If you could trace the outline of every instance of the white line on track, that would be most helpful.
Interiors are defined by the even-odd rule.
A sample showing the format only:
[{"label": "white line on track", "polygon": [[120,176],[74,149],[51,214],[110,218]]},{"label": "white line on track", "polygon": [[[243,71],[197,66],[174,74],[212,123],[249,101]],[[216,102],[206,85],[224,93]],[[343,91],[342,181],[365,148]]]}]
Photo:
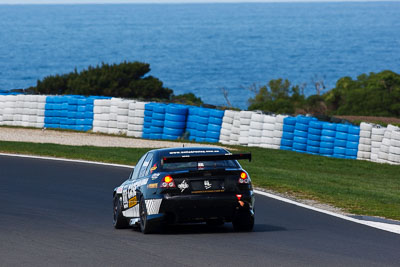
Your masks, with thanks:
[{"label": "white line on track", "polygon": [[[400,234],[400,225],[369,221],[356,219],[329,211],[314,207],[285,198],[269,193],[257,190],[254,190],[255,193],[274,199],[280,201],[300,207],[318,212],[345,220],[364,225],[368,226],[393,233]],[[5,156],[26,158],[30,158],[48,160],[62,161],[71,162],[92,164],[117,167],[128,168],[132,168],[133,166],[118,164],[106,163],[90,161],[69,159],[49,157],[28,155],[16,154],[0,153],[0,155]]]}]

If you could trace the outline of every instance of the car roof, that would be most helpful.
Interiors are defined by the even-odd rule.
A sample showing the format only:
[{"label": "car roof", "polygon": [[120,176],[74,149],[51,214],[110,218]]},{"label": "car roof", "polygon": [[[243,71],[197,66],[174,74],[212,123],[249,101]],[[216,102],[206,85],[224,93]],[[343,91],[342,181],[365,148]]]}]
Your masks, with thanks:
[{"label": "car roof", "polygon": [[155,149],[148,152],[151,152],[156,153],[160,155],[175,154],[172,152],[179,152],[183,154],[224,154],[228,152],[226,149],[219,147],[174,147],[176,148],[171,148]]}]

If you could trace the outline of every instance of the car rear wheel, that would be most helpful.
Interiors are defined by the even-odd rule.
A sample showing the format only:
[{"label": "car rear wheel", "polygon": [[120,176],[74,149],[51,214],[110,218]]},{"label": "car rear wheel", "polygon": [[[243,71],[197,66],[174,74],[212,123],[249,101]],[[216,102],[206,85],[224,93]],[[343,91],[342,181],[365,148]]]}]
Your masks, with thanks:
[{"label": "car rear wheel", "polygon": [[237,215],[235,219],[232,222],[234,230],[238,232],[249,232],[253,230],[254,226],[254,214],[250,211],[246,212],[243,212]]},{"label": "car rear wheel", "polygon": [[140,222],[140,229],[143,234],[148,234],[152,233],[156,231],[156,225],[153,223],[148,221],[147,216],[148,218],[147,209],[145,204],[145,200],[142,196],[139,204]]},{"label": "car rear wheel", "polygon": [[113,226],[117,229],[123,229],[128,227],[129,225],[128,220],[122,215],[120,198],[119,196],[115,196],[113,200]]}]

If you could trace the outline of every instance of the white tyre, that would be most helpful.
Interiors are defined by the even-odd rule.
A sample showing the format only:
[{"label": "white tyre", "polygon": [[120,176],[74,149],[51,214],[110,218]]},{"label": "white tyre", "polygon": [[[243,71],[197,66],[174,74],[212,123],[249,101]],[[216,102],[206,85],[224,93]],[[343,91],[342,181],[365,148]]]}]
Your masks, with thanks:
[{"label": "white tyre", "polygon": [[274,141],[273,137],[268,137],[262,136],[261,139],[261,143],[264,144],[272,145],[274,142]]},{"label": "white tyre", "polygon": [[117,122],[115,121],[108,121],[108,128],[117,128]]},{"label": "white tyre", "polygon": [[389,149],[389,152],[392,154],[400,155],[400,147],[391,146]]},{"label": "white tyre", "polygon": [[274,130],[263,130],[262,132],[262,136],[267,137],[272,137],[270,138],[274,137]]},{"label": "white tyre", "polygon": [[118,122],[122,123],[120,122],[127,123],[128,121],[128,116],[124,115],[118,115],[117,118],[117,122]]},{"label": "white tyre", "polygon": [[240,123],[241,127],[243,125],[250,125],[251,119],[249,118],[240,118]]},{"label": "white tyre", "polygon": [[400,131],[393,131],[391,134],[391,139],[397,140],[400,141]]},{"label": "white tyre", "polygon": [[281,138],[279,137],[274,137],[273,140],[273,144],[279,146],[280,146],[281,142]]},{"label": "white tyre", "polygon": [[129,107],[130,101],[122,101],[118,103],[118,108],[121,109],[129,109]]},{"label": "white tyre", "polygon": [[388,153],[386,152],[379,152],[378,157],[380,159],[382,159],[387,160],[388,158]]},{"label": "white tyre", "polygon": [[144,110],[138,109],[136,111],[135,109],[134,116],[135,117],[145,118],[144,117]]},{"label": "white tyre", "polygon": [[372,128],[372,135],[381,135],[383,136],[386,130],[387,129],[383,127],[381,128]]},{"label": "white tyre", "polygon": [[122,122],[117,122],[117,128],[123,130],[129,129],[128,128],[128,124],[125,122],[126,123]]},{"label": "white tyre", "polygon": [[240,137],[249,137],[249,131],[240,131]]},{"label": "white tyre", "polygon": [[232,124],[233,122],[233,118],[231,117],[224,116],[223,119],[223,123],[225,123]]},{"label": "white tyre", "polygon": [[391,145],[390,139],[386,138],[383,138],[382,143],[382,145],[389,146]]},{"label": "white tyre", "polygon": [[[104,128],[108,128],[108,121],[99,121],[99,127]],[[107,133],[108,131],[107,130],[103,131]]]},{"label": "white tyre", "polygon": [[38,124],[43,124],[44,122],[44,116],[37,116],[36,119],[37,119],[36,122]]},{"label": "white tyre", "polygon": [[240,131],[249,131],[250,127],[249,125],[241,125],[240,127]]},{"label": "white tyre", "polygon": [[371,147],[371,153],[376,154],[378,154],[380,151],[380,147],[376,148],[377,147]]},{"label": "white tyre", "polygon": [[361,144],[367,145],[371,145],[371,139],[369,138],[364,137],[360,137],[359,142]]},{"label": "white tyre", "polygon": [[366,138],[370,138],[371,136],[371,131],[361,130],[360,133],[360,137]]},{"label": "white tyre", "polygon": [[220,135],[219,141],[224,141],[228,142],[230,140],[230,136],[224,135]]},{"label": "white tyre", "polygon": [[220,134],[221,132],[221,136],[222,135],[230,136],[231,132],[230,130],[222,128]]},{"label": "white tyre", "polygon": [[261,137],[262,131],[260,130],[254,129],[250,129],[249,132],[249,136],[256,137]]},{"label": "white tyre", "polygon": [[128,131],[138,131],[142,132],[143,130],[143,125],[132,124],[128,124]]},{"label": "white tyre", "polygon": [[109,120],[112,121],[117,121],[117,119],[118,115],[115,113],[110,113],[109,116]]},{"label": "white tyre", "polygon": [[265,117],[264,115],[264,123],[273,124],[275,124],[276,120],[276,117],[270,115],[266,115]]},{"label": "white tyre", "polygon": [[43,109],[38,109],[36,115],[39,116],[44,116],[45,114],[45,110]]},{"label": "white tyre", "polygon": [[387,146],[382,144],[380,148],[380,152],[382,152],[389,153],[389,147],[391,146]]},{"label": "white tyre", "polygon": [[398,140],[392,139],[391,138],[390,143],[391,146],[400,147],[400,141]]},{"label": "white tyre", "polygon": [[392,131],[399,131],[400,129],[398,126],[395,126],[390,124],[387,126],[387,130]]},{"label": "white tyre", "polygon": [[257,146],[261,143],[261,138],[259,137],[249,136],[248,141],[249,139],[249,144],[253,144]]},{"label": "white tyre", "polygon": [[247,145],[248,143],[248,137],[240,136],[239,139],[239,144],[242,145]]},{"label": "white tyre", "polygon": [[241,111],[239,112],[240,116],[240,119],[248,119],[250,120],[252,116],[253,112],[249,111]]},{"label": "white tyre", "polygon": [[284,118],[288,117],[284,115],[277,115],[276,118],[276,122],[282,124],[283,124]]},{"label": "white tyre", "polygon": [[371,137],[371,141],[380,142],[382,142],[383,138],[383,135],[376,135],[372,134]]},{"label": "white tyre", "polygon": [[357,155],[357,159],[370,159],[371,155],[371,153],[370,152],[362,151],[358,151]]},{"label": "white tyre", "polygon": [[263,122],[264,118],[264,115],[255,113],[253,113],[251,117],[251,121],[254,122]]},{"label": "white tyre", "polygon": [[[261,130],[263,129],[263,124],[262,122],[252,121],[251,121],[250,125],[250,129]],[[258,115],[257,113],[256,115]]]},{"label": "white tyre", "polygon": [[234,127],[231,129],[231,133],[234,134],[239,135],[240,133],[240,128],[236,127]]},{"label": "white tyre", "polygon": [[371,145],[359,144],[358,149],[360,151],[366,152],[370,152],[371,150]]},{"label": "white tyre", "polygon": [[146,102],[142,102],[138,101],[139,102],[135,102],[135,110],[140,110],[144,111]]},{"label": "white tyre", "polygon": [[278,130],[274,130],[273,133],[273,137],[277,138],[281,138],[282,137],[282,133],[284,132]]},{"label": "white tyre", "polygon": [[113,104],[110,108],[110,113],[117,114],[118,112],[118,106],[113,106]]},{"label": "white tyre", "polygon": [[267,130],[271,131],[275,130],[275,125],[271,123],[266,123],[266,121],[263,125],[263,130]]},{"label": "white tyre", "polygon": [[388,156],[388,160],[395,163],[400,163],[400,155],[395,154],[391,154],[391,152]]},{"label": "white tyre", "polygon": [[231,118],[233,119],[235,115],[236,111],[230,110],[226,110],[224,114],[224,120],[227,116],[227,118]]},{"label": "white tyre", "polygon": [[143,125],[144,123],[144,118],[138,117],[132,117],[134,118],[130,118],[129,117],[128,122],[131,123],[138,125]]},{"label": "white tyre", "polygon": [[373,127],[373,125],[368,123],[362,122],[361,122],[360,126],[360,130],[369,131],[371,131]]},{"label": "white tyre", "polygon": [[225,122],[223,122],[221,126],[221,130],[222,129],[230,130],[231,129],[233,125]]},{"label": "white tyre", "polygon": [[129,104],[128,108],[130,109],[128,110],[135,110],[135,106],[136,102],[135,101],[131,101]]},{"label": "white tyre", "polygon": [[128,116],[129,110],[130,109],[120,108],[119,108],[117,113],[120,117],[121,115],[125,116]]},{"label": "white tyre", "polygon": [[104,106],[102,106],[101,111],[102,114],[109,114],[110,112],[110,107]]},{"label": "white tyre", "polygon": [[282,131],[283,129],[283,123],[277,123],[279,122],[275,123],[275,130],[277,130]]}]

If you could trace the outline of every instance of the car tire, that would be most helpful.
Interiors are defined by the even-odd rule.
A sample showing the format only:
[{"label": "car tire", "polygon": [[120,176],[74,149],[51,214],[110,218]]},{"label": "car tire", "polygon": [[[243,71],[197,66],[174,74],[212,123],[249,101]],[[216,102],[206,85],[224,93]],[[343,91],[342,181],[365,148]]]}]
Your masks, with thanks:
[{"label": "car tire", "polygon": [[140,229],[143,234],[148,234],[152,233],[156,231],[156,226],[155,224],[148,221],[147,218],[148,214],[147,213],[147,209],[145,203],[145,199],[142,197],[141,197],[139,205],[140,223]]},{"label": "car tire", "polygon": [[128,220],[122,215],[120,198],[117,194],[114,198],[113,203],[113,224],[114,228],[118,229],[122,229],[130,227],[129,226]]},{"label": "car tire", "polygon": [[254,215],[252,212],[249,211],[245,212],[239,213],[232,222],[233,227],[235,232],[250,232],[253,230],[254,226]]}]

